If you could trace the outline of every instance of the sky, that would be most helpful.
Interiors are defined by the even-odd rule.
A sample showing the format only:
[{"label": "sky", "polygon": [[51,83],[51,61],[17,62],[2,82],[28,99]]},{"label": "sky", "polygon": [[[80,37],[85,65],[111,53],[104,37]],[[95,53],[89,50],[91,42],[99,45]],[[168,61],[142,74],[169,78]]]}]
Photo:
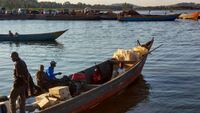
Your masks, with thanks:
[{"label": "sky", "polygon": [[141,6],[151,6],[166,5],[170,5],[182,2],[189,2],[200,3],[200,0],[38,0],[39,2],[42,1],[49,1],[53,2],[64,3],[64,2],[69,1],[71,3],[76,3],[80,2],[88,4],[104,4],[109,5],[115,3],[130,3]]}]

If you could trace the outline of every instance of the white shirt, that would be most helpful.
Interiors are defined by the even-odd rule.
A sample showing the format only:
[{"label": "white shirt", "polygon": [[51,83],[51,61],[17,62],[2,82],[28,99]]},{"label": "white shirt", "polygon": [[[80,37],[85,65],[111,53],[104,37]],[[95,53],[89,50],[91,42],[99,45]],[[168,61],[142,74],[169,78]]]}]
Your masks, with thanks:
[{"label": "white shirt", "polygon": [[123,68],[118,68],[117,72],[120,74],[126,71],[125,70],[124,68]]}]

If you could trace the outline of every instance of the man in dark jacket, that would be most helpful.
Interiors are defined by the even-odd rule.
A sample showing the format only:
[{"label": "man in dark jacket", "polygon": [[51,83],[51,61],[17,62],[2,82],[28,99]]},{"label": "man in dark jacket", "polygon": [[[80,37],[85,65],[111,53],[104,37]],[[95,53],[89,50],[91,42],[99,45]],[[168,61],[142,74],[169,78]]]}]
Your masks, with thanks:
[{"label": "man in dark jacket", "polygon": [[26,90],[29,85],[29,77],[30,77],[27,67],[26,63],[21,59],[20,58],[17,52],[12,52],[11,54],[11,58],[14,63],[15,61],[14,70],[14,82],[13,87],[10,94],[10,103],[11,113],[16,113],[16,101],[19,95],[20,102],[19,100],[20,108],[20,113],[25,113],[25,101],[26,99],[25,94]]}]

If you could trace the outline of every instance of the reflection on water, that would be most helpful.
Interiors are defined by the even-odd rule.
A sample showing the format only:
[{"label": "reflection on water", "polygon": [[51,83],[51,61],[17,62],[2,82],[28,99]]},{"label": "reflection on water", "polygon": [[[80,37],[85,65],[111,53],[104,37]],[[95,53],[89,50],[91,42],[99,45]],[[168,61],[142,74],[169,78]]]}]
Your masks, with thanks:
[{"label": "reflection on water", "polygon": [[[152,38],[149,37],[155,37],[155,41],[153,48],[164,42],[164,45],[149,56],[142,72],[146,81],[151,85],[151,89],[148,91],[141,91],[140,88],[134,88],[134,84],[127,90],[120,95],[113,97],[114,99],[108,107],[104,106],[99,108],[105,109],[104,108],[109,110],[104,113],[114,113],[114,111],[123,113],[126,111],[129,113],[199,113],[200,99],[200,75],[199,77],[200,69],[200,32],[199,34],[200,24],[198,21],[188,21],[178,20],[171,22],[132,22],[124,23],[116,21],[38,21],[29,20],[25,21],[0,21],[1,28],[1,33],[6,33],[10,30],[21,33],[33,33],[55,31],[59,29],[64,29],[68,28],[71,29],[56,40],[61,44],[51,43],[19,43],[18,46],[14,43],[2,42],[0,44],[0,60],[1,64],[0,69],[0,95],[8,95],[13,84],[12,79],[13,75],[12,74],[13,63],[10,58],[10,54],[13,50],[19,52],[20,56],[27,64],[29,70],[33,78],[39,67],[42,63],[47,68],[51,60],[55,60],[57,63],[57,67],[55,68],[55,72],[62,72],[67,75],[71,74],[89,67],[96,62],[103,61],[111,57],[114,51],[118,48],[122,48],[126,49],[131,48],[135,45],[137,39],[144,43]],[[149,96],[139,96],[138,92],[142,92]],[[119,102],[119,106],[115,107],[116,106]],[[103,113],[104,110],[99,110]],[[103,103],[107,105],[107,102]],[[124,99],[119,99],[124,97]]]},{"label": "reflection on water", "polygon": [[141,76],[137,77],[139,78],[127,88],[118,94],[105,101],[93,108],[87,111],[82,112],[85,113],[123,113],[127,111],[132,107],[136,106],[139,103],[143,101],[148,101],[149,89],[150,87],[143,78],[142,74]]},{"label": "reflection on water", "polygon": [[50,46],[58,48],[63,48],[64,45],[57,41],[44,41],[40,42],[42,41],[38,41],[26,42],[27,41],[23,42],[17,42],[3,41],[5,42],[0,42],[0,44],[9,44],[10,47],[19,47],[23,45],[31,45],[46,46]]}]

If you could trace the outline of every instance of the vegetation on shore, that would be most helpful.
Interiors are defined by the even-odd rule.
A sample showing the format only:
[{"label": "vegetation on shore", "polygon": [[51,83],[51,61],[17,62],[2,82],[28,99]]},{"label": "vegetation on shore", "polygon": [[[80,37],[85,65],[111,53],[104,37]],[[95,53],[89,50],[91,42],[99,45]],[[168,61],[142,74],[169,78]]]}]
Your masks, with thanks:
[{"label": "vegetation on shore", "polygon": [[131,8],[138,10],[175,10],[192,9],[200,9],[200,4],[190,3],[181,3],[173,5],[165,6],[146,7],[138,6],[132,4],[126,3],[119,4],[105,5],[95,4],[97,5],[92,5],[79,2],[80,3],[74,4],[73,4],[68,1],[67,1],[64,3],[63,4],[54,2],[39,2],[36,0],[0,0],[0,7],[3,7],[7,9],[27,8],[56,8],[61,9],[65,8],[70,9],[83,9],[87,7],[89,7],[93,9],[104,10],[118,10],[129,9],[133,9]]}]

